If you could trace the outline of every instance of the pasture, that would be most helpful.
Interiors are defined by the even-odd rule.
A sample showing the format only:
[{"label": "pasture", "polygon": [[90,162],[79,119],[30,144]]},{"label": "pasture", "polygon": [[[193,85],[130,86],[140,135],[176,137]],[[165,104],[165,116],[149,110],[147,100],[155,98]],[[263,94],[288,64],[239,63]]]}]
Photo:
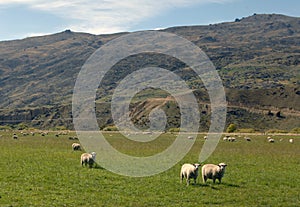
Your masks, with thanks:
[{"label": "pasture", "polygon": [[[147,206],[160,207],[170,206],[174,207],[215,206],[269,206],[296,207],[300,206],[300,135],[274,135],[275,143],[268,143],[266,135],[246,135],[252,138],[250,143],[243,139],[244,135],[237,137],[237,142],[226,142],[221,139],[214,153],[204,163],[216,163],[224,162],[228,165],[221,184],[213,184],[210,179],[206,185],[201,182],[201,172],[195,185],[186,186],[184,182],[180,184],[179,174],[182,163],[196,163],[204,141],[203,134],[199,134],[193,147],[183,160],[167,171],[151,177],[137,178],[120,176],[104,169],[99,166],[94,168],[88,168],[80,166],[80,156],[83,151],[72,151],[71,144],[78,141],[69,139],[74,133],[57,137],[53,131],[47,135],[23,136],[17,131],[18,139],[12,139],[13,132],[0,132],[0,207],[17,206],[65,206],[69,207],[92,206],[98,207],[119,206],[138,207]],[[164,134],[156,142],[138,144],[124,140],[120,134],[106,132],[106,137],[114,147],[123,152],[134,155],[147,156],[163,150],[175,139],[173,134]],[[288,143],[289,138],[294,138],[294,143]]]}]

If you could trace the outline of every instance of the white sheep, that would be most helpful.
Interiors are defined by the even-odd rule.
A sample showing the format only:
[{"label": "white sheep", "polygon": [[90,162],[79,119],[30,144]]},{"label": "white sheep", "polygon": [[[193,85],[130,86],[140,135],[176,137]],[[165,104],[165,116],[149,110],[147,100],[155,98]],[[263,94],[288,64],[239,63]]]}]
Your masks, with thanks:
[{"label": "white sheep", "polygon": [[230,142],[235,142],[236,140],[236,138],[234,137],[229,137],[227,140]]},{"label": "white sheep", "polygon": [[188,136],[188,139],[194,139],[194,137],[192,136]]},{"label": "white sheep", "polygon": [[85,166],[89,165],[90,169],[92,167],[95,162],[96,154],[95,152],[90,152],[92,153],[83,153],[81,156],[81,163],[82,167],[84,163]]},{"label": "white sheep", "polygon": [[13,137],[13,139],[18,139],[17,133],[16,135],[14,132]]},{"label": "white sheep", "polygon": [[268,140],[269,143],[274,143],[275,141],[275,140],[271,138],[269,139]]},{"label": "white sheep", "polygon": [[196,183],[196,178],[197,180],[198,174],[199,166],[201,166],[201,164],[196,163],[194,164],[183,164],[181,168],[180,176],[181,182],[182,184],[183,178],[186,178],[187,187],[189,185],[191,177],[192,178],[194,179],[194,183]]},{"label": "white sheep", "polygon": [[293,143],[294,141],[295,140],[291,138],[290,140],[289,138],[289,143]]},{"label": "white sheep", "polygon": [[247,141],[251,141],[251,138],[249,137],[245,137],[243,138]]},{"label": "white sheep", "polygon": [[224,163],[219,163],[218,165],[212,164],[205,164],[202,168],[202,178],[204,183],[206,183],[207,179],[212,179],[213,181],[214,184],[215,182],[215,180],[218,179],[220,184],[221,182],[221,180],[224,175],[226,166],[228,166]]},{"label": "white sheep", "polygon": [[72,146],[73,151],[80,150],[81,150],[81,145],[78,143],[73,143]]}]

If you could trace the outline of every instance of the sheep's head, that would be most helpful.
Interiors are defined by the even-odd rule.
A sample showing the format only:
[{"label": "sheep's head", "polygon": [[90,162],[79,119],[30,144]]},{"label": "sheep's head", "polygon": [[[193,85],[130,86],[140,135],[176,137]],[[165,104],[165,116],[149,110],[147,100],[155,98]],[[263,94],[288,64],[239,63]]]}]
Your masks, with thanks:
[{"label": "sheep's head", "polygon": [[96,156],[96,152],[91,152],[90,154],[92,155],[92,159],[95,160]]},{"label": "sheep's head", "polygon": [[222,171],[226,169],[224,168],[228,165],[224,163],[219,163],[218,165]]},{"label": "sheep's head", "polygon": [[193,166],[197,169],[202,165],[200,164],[197,163],[193,164]]}]

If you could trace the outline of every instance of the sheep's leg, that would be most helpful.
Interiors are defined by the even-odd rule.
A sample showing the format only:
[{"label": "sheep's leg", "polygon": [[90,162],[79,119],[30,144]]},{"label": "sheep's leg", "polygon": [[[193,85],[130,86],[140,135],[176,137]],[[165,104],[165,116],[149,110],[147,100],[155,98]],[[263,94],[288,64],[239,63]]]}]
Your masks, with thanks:
[{"label": "sheep's leg", "polygon": [[180,176],[180,183],[184,182],[183,181],[183,179],[184,177],[182,173]]},{"label": "sheep's leg", "polygon": [[196,184],[196,178],[194,178],[194,184]]},{"label": "sheep's leg", "polygon": [[202,178],[204,184],[205,182],[206,184],[207,179],[208,178],[204,175]]},{"label": "sheep's leg", "polygon": [[221,180],[222,178],[217,179],[219,180],[219,185],[221,182]]},{"label": "sheep's leg", "polygon": [[216,178],[213,178],[213,183],[215,183]]},{"label": "sheep's leg", "polygon": [[186,180],[187,186],[189,186],[190,181],[188,177]]}]

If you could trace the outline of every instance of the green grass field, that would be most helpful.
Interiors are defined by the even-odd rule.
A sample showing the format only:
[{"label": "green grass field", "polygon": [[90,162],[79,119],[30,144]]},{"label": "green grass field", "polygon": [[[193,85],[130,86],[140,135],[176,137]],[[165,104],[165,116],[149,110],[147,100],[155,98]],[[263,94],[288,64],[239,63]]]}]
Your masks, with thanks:
[{"label": "green grass field", "polygon": [[[186,162],[190,163],[197,162],[200,150],[204,142],[203,135],[199,135],[192,149],[183,160],[167,171],[151,177],[137,178],[120,176],[100,167],[90,169],[80,166],[80,156],[83,151],[72,151],[71,145],[75,140],[69,140],[69,136],[74,136],[74,134],[56,137],[53,131],[48,135],[23,136],[18,132],[19,140],[12,139],[12,132],[0,132],[0,167],[0,207],[17,206],[23,207],[32,206],[58,206],[72,206],[76,207],[85,206],[134,206],[138,207],[143,206],[170,206],[174,207],[217,206],[269,206],[296,207],[300,206],[300,136],[275,135],[275,143],[268,143],[265,135],[250,135],[253,141],[247,142],[241,137],[232,143],[220,140],[216,150],[204,163],[215,163],[224,162],[228,164],[222,184],[213,184],[210,179],[207,185],[202,184],[201,176],[197,179],[197,184],[188,186],[184,183],[180,184],[179,174],[181,165]],[[175,137],[171,134],[165,134],[154,144],[145,144],[141,147],[133,142],[127,142],[117,133],[107,133],[107,139],[118,149],[129,154],[150,155],[167,147]],[[294,144],[289,143],[288,139],[294,137]]]}]

